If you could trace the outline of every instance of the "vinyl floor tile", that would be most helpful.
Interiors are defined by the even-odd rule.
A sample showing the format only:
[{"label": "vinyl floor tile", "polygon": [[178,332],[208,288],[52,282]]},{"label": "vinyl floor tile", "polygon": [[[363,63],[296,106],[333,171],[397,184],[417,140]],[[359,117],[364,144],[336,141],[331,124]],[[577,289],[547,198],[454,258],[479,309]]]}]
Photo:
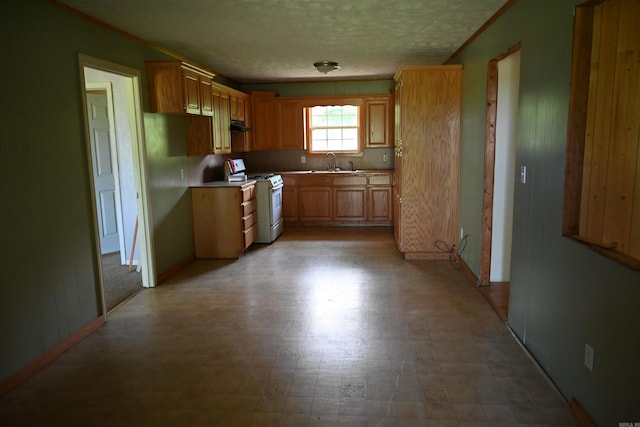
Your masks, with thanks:
[{"label": "vinyl floor tile", "polygon": [[142,291],[109,314],[107,323],[12,391],[0,398],[0,426],[304,426],[443,426],[576,425],[567,405],[539,372],[480,293],[461,272],[445,261],[406,261],[397,251],[390,227],[307,227],[289,229],[273,244],[254,245],[238,260],[196,260],[159,287]]}]

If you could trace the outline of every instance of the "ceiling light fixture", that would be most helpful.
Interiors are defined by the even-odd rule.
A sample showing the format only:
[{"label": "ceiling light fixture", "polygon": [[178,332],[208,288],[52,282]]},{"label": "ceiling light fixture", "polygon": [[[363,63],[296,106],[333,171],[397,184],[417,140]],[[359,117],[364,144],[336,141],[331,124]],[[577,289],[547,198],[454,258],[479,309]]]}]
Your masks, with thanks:
[{"label": "ceiling light fixture", "polygon": [[332,71],[340,69],[341,67],[337,62],[329,61],[320,61],[322,62],[317,62],[313,64],[316,69],[320,72],[324,74],[326,74]]}]

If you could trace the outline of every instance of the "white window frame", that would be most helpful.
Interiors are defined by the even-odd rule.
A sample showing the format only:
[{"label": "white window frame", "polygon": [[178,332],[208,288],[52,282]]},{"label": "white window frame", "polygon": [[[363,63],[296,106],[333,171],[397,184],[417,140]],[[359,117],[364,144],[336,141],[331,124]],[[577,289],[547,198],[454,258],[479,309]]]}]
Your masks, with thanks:
[{"label": "white window frame", "polygon": [[[349,98],[347,99],[328,99],[322,102],[316,102],[312,105],[307,105],[304,110],[305,114],[305,146],[306,150],[309,155],[324,155],[329,152],[333,152],[337,155],[361,155],[363,152],[363,133],[364,115],[362,99],[356,98]],[[351,105],[358,108],[358,121],[357,130],[358,134],[357,141],[357,148],[354,150],[313,150],[312,143],[311,112],[311,107],[324,106],[345,106],[347,105]]]}]

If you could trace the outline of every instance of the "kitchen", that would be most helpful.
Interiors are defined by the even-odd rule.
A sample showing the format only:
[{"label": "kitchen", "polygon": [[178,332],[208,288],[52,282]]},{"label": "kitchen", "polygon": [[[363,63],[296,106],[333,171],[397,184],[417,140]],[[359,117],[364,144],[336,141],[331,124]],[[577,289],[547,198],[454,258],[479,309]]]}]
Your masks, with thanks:
[{"label": "kitchen", "polygon": [[[603,425],[621,421],[620,414],[637,414],[637,375],[638,273],[561,236],[562,190],[564,173],[574,7],[583,1],[564,2],[517,0],[503,17],[487,25],[482,36],[460,51],[455,61],[464,65],[460,170],[459,225],[472,235],[463,260],[477,273],[480,265],[481,202],[486,106],[487,62],[521,41],[523,48],[518,160],[527,167],[529,180],[517,185],[514,259],[514,293],[510,321],[519,334],[526,330],[527,345],[562,390],[578,397]],[[101,317],[96,289],[99,280],[93,227],[78,66],[78,51],[144,72],[146,60],[168,61],[176,58],[101,27],[46,1],[2,3],[6,57],[12,59],[4,70],[3,89],[6,99],[21,100],[20,107],[8,101],[2,108],[3,140],[0,146],[3,180],[3,282],[1,286],[4,320],[1,332],[3,351],[2,378],[7,379],[34,360],[92,325]],[[222,180],[224,157],[243,158],[250,172],[273,172],[323,168],[323,160],[312,158],[303,150],[268,150],[242,153],[188,155],[186,138],[169,141],[163,137],[164,124],[173,120],[167,114],[149,113],[146,83],[143,77],[141,109],[145,112],[150,194],[154,220],[151,226],[158,275],[163,275],[192,255],[191,199],[187,196],[192,180]],[[362,82],[330,81],[319,83],[275,84],[257,83],[241,88],[244,93],[259,91],[277,93],[280,97],[388,94],[396,82],[391,79]],[[385,152],[393,160],[396,148],[364,149],[363,158],[353,158],[355,168],[396,169],[383,161]],[[592,373],[582,366],[585,340],[595,347],[595,369]],[[603,398],[603,390],[610,390],[615,399]],[[25,105],[39,113],[25,113]],[[55,182],[43,192],[43,183]]]},{"label": "kitchen", "polygon": [[[274,92],[260,91],[240,92],[212,81],[214,74],[183,61],[147,62],[151,112],[186,115],[187,152],[190,156],[189,182],[193,197],[195,258],[237,257],[250,246],[265,228],[278,227],[275,237],[288,225],[359,225],[394,226],[398,249],[409,259],[447,259],[452,254],[436,246],[455,247],[457,234],[458,185],[461,82],[461,66],[401,67],[396,76],[396,85],[384,93],[366,95],[285,97]],[[259,225],[255,218],[264,214],[244,205],[253,203],[249,193],[268,194],[255,190],[242,181],[258,178],[258,188],[271,183],[265,174],[284,184],[283,192],[272,192],[277,201],[262,201],[257,196],[257,205],[283,204],[275,219]],[[241,189],[242,210],[229,218],[224,207],[217,208],[215,214],[207,215],[217,205],[211,200],[205,208],[199,204],[214,191],[231,193],[230,186]],[[355,135],[350,147],[344,149],[345,140],[316,140],[317,136],[337,131],[344,135]],[[207,223],[216,219],[233,218],[236,225],[242,223],[232,235],[227,234],[230,224],[218,221],[215,226]],[[227,251],[211,250],[211,246],[222,246],[217,240],[234,248]],[[421,123],[429,123],[429,130],[417,130]],[[344,123],[341,129],[321,123]],[[263,239],[258,242],[270,244],[275,238]],[[324,117],[331,109],[336,116]],[[399,168],[404,169],[402,174],[392,173]],[[237,210],[235,201],[228,209]],[[201,215],[209,216],[209,221],[202,220]],[[400,97],[406,91],[410,96]]]}]

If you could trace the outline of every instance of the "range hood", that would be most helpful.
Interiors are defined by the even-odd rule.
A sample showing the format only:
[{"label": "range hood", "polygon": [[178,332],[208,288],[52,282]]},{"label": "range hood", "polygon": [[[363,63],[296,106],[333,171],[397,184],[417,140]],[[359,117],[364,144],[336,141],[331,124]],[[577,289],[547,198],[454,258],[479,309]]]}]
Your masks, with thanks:
[{"label": "range hood", "polygon": [[249,131],[252,130],[248,127],[247,127],[245,122],[243,121],[235,120],[231,120],[230,123],[230,130],[233,131]]}]

